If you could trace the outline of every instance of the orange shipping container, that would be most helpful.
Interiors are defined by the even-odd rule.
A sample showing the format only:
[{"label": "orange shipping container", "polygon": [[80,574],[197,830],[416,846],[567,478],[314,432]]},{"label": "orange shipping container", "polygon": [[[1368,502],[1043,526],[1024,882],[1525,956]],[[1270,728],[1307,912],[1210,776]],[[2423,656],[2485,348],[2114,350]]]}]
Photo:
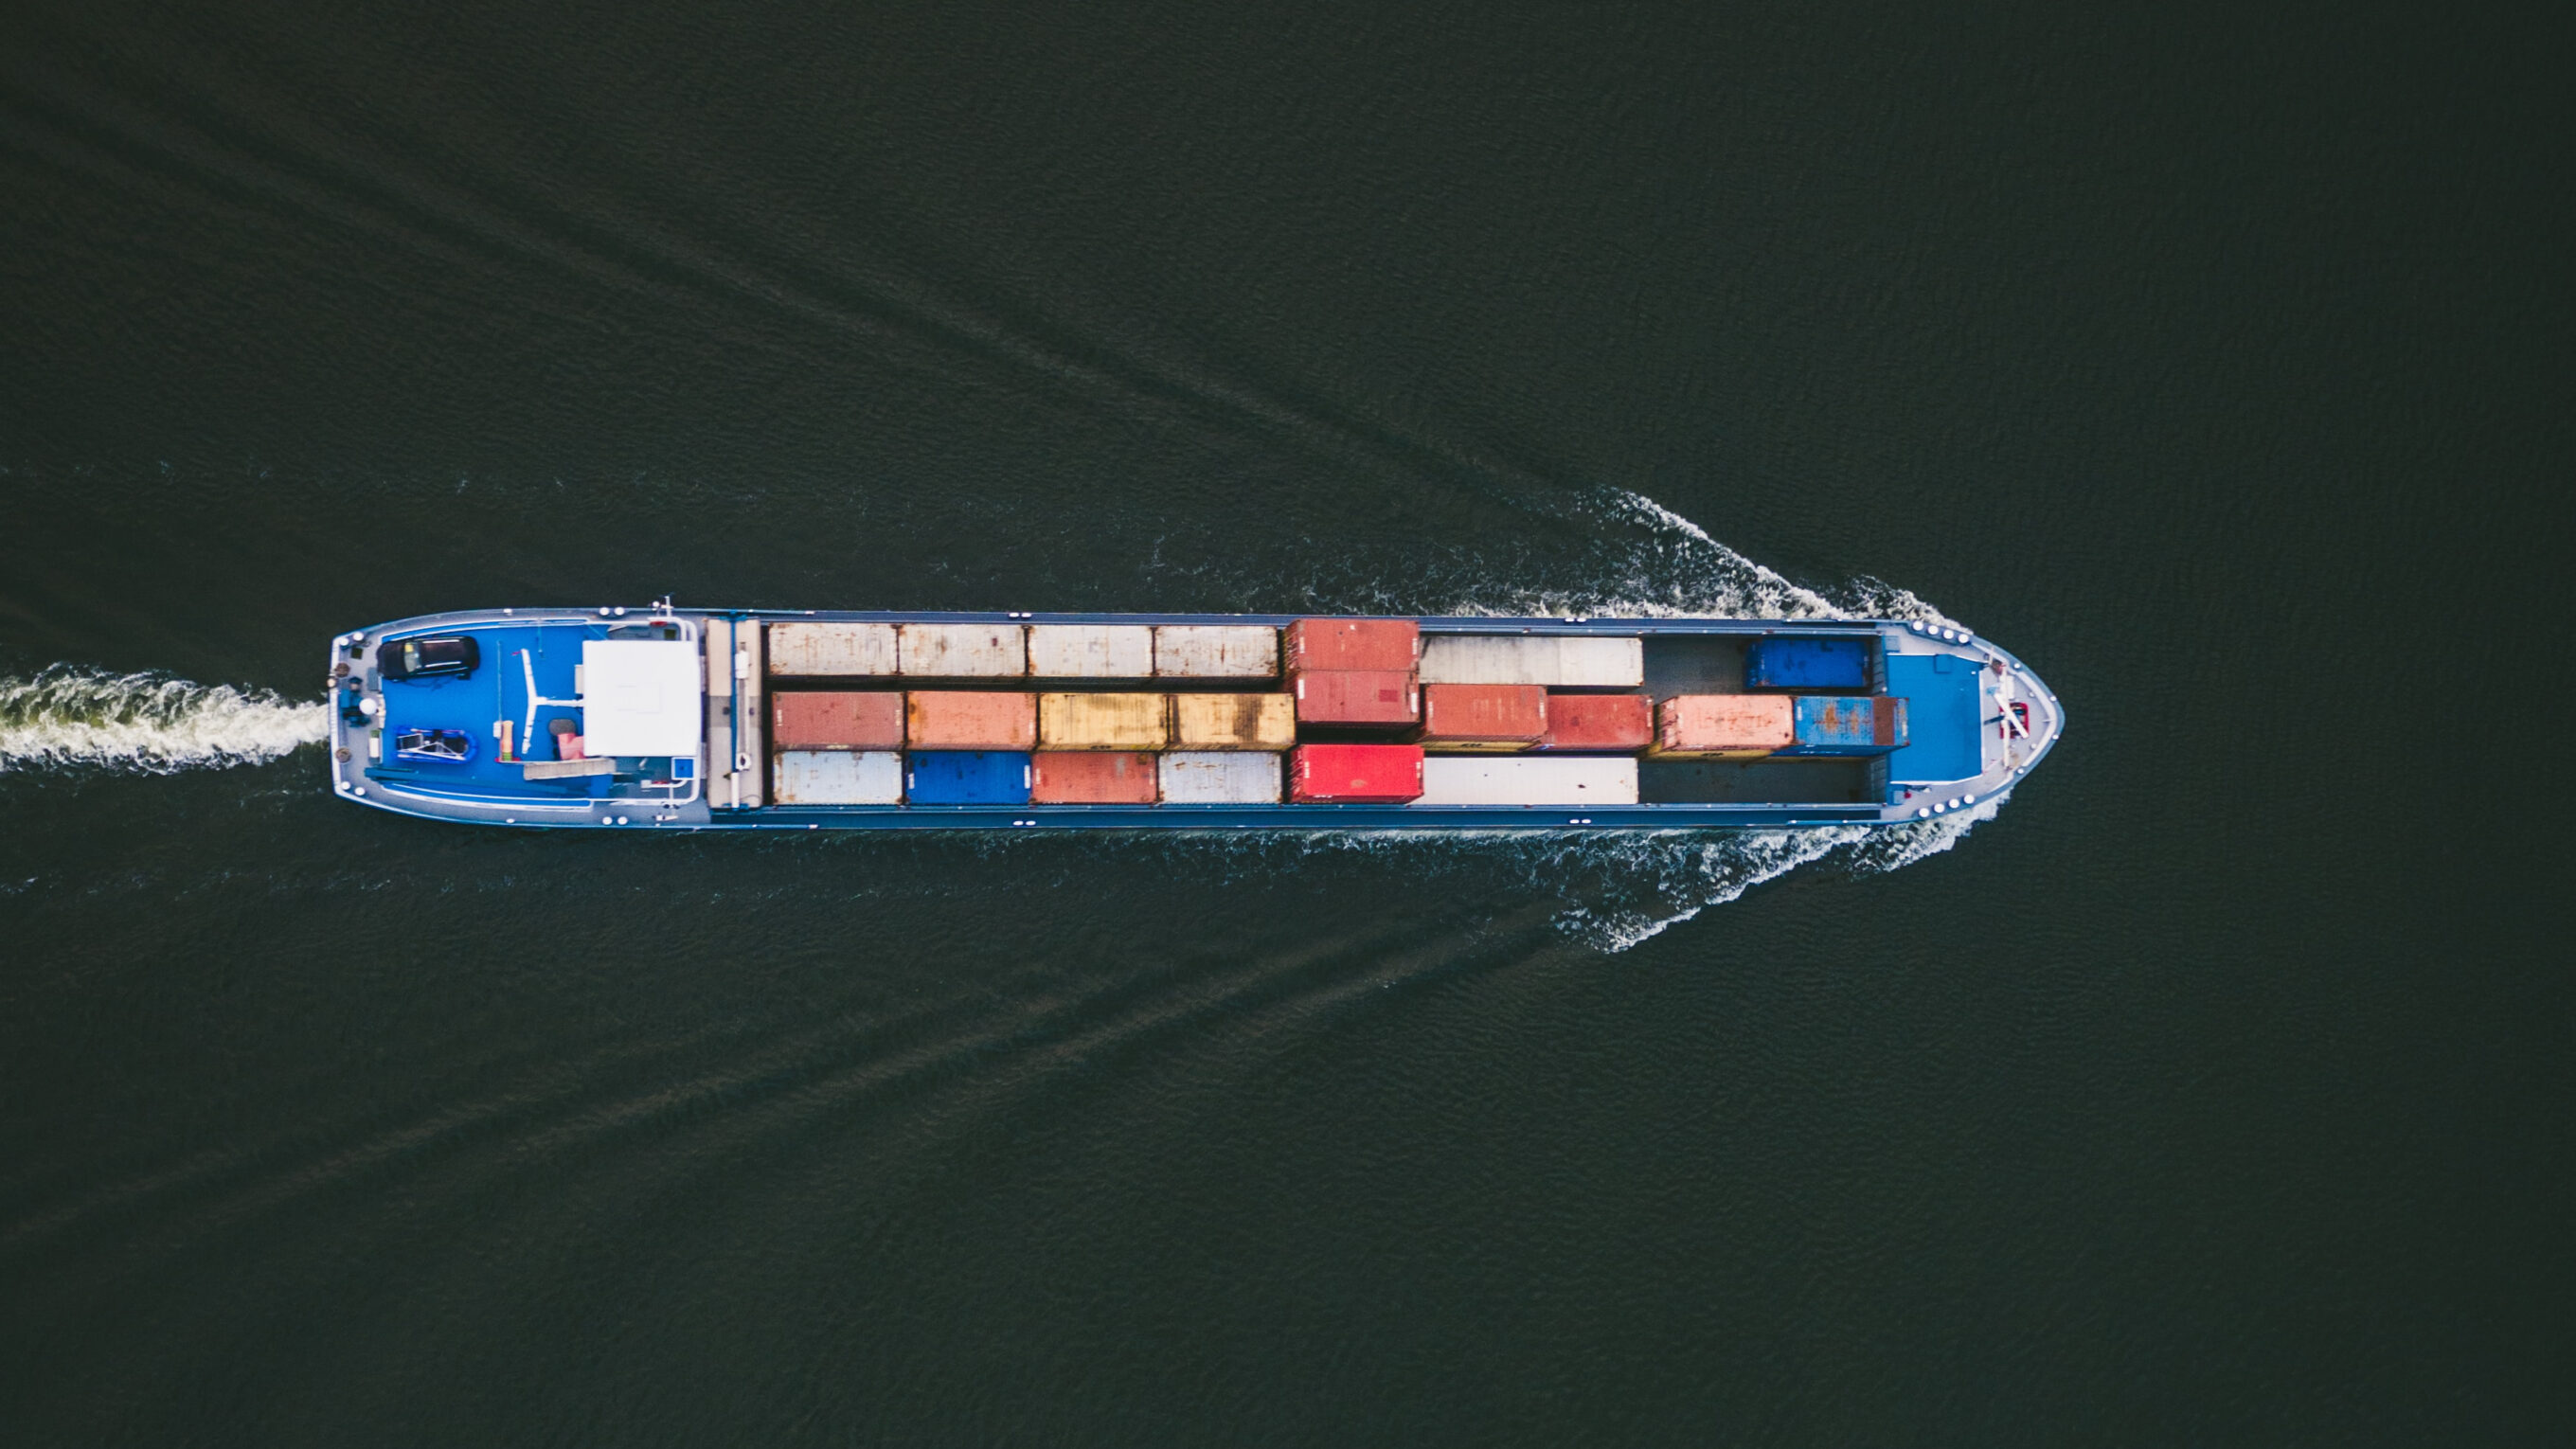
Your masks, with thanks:
[{"label": "orange shipping container", "polygon": [[1653,712],[1648,697],[1636,694],[1594,694],[1553,693],[1549,694],[1547,730],[1536,747],[1542,751],[1636,752],[1653,743]]},{"label": "orange shipping container", "polygon": [[1294,621],[1285,629],[1285,666],[1289,671],[1320,670],[1362,670],[1410,672],[1416,668],[1422,652],[1418,626],[1413,620],[1312,618]]},{"label": "orange shipping container", "polygon": [[1789,695],[1684,695],[1663,700],[1659,706],[1656,738],[1650,754],[1753,759],[1790,745],[1794,738],[1794,710]]},{"label": "orange shipping container", "polygon": [[1424,745],[1440,750],[1515,751],[1531,748],[1547,730],[1549,698],[1542,686],[1519,684],[1435,684],[1422,687],[1423,725],[1419,738]]},{"label": "orange shipping container", "polygon": [[1156,757],[1150,753],[1087,751],[1041,752],[1032,755],[1032,804],[1154,804],[1158,799]]},{"label": "orange shipping container", "polygon": [[1035,747],[1037,718],[1035,695],[1018,692],[955,691],[913,691],[906,694],[906,730],[910,749],[942,751],[1028,751]]},{"label": "orange shipping container", "polygon": [[783,691],[771,695],[772,748],[781,751],[838,750],[883,751],[901,749],[904,740],[904,696],[894,691]]},{"label": "orange shipping container", "polygon": [[1418,688],[1411,674],[1398,671],[1313,671],[1297,674],[1292,682],[1296,716],[1300,723],[1339,725],[1412,724],[1419,718]]}]

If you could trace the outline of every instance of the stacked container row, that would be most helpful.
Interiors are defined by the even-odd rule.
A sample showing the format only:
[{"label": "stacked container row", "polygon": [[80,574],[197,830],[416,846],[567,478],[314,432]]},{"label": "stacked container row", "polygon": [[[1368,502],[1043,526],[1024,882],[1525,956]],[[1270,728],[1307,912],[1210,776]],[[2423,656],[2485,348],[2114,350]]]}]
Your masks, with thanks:
[{"label": "stacked container row", "polygon": [[1382,619],[1304,619],[1293,622],[1284,633],[1290,681],[1298,723],[1329,726],[1382,727],[1411,725],[1419,721],[1421,708],[1417,673],[1422,639],[1413,621]]},{"label": "stacked container row", "polygon": [[1295,743],[1293,701],[1283,694],[1181,694],[1107,692],[879,691],[789,691],[770,696],[773,746],[781,750],[874,750],[903,748],[1096,750],[1285,750]]},{"label": "stacked container row", "polygon": [[1196,678],[1275,678],[1279,673],[1279,630],[1259,625],[1033,625],[978,623],[901,623],[803,620],[768,624],[769,673],[782,677],[831,678],[883,677]]},{"label": "stacked container row", "polygon": [[1634,689],[1644,684],[1642,639],[1631,637],[1516,635],[1437,635],[1423,642],[1419,674],[1424,684],[1532,685],[1560,689],[1585,688]]},{"label": "stacked container row", "polygon": [[1772,756],[1864,756],[1886,754],[1907,743],[1906,701],[1885,697],[1886,696],[1680,695],[1660,703],[1652,755],[1749,760]]}]

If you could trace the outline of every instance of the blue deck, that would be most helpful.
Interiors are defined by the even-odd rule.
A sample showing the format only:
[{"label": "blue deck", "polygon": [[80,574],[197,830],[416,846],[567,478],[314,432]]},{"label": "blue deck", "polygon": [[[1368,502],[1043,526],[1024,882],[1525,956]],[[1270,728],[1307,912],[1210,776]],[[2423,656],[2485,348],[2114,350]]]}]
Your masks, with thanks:
[{"label": "blue deck", "polygon": [[[561,623],[500,624],[438,633],[469,633],[480,646],[482,663],[470,677],[383,683],[385,760],[372,774],[416,790],[452,791],[479,797],[509,796],[538,799],[574,799],[607,794],[612,782],[606,775],[550,781],[526,781],[519,763],[500,760],[494,722],[508,719],[515,734],[527,726],[531,671],[539,697],[557,700],[572,699],[584,640],[604,637],[604,631],[592,626]],[[478,742],[476,758],[463,764],[416,764],[392,759],[392,742],[403,729],[460,729]],[[534,746],[526,738],[515,740],[520,759],[552,760],[556,755],[548,724],[554,718],[580,719],[577,708],[541,704],[535,714]]]},{"label": "blue deck", "polygon": [[1982,773],[1981,692],[1979,671],[1972,661],[1946,655],[1889,655],[1886,661],[1889,695],[1906,698],[1910,742],[1890,755],[1890,780],[1905,783],[1943,783],[1971,779]]}]

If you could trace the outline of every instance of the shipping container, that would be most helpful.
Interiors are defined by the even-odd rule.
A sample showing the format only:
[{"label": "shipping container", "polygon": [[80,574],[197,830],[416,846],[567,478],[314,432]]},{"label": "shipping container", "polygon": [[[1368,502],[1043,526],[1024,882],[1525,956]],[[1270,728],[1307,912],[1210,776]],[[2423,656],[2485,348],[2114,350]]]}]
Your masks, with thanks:
[{"label": "shipping container", "polygon": [[903,797],[903,758],[898,752],[837,750],[815,751],[790,750],[777,754],[773,763],[775,802],[781,805],[888,805],[900,803]]},{"label": "shipping container", "polygon": [[1172,696],[1172,748],[1179,750],[1252,750],[1282,752],[1294,745],[1296,720],[1293,698],[1289,694],[1181,693]]},{"label": "shipping container", "polygon": [[1784,756],[1862,756],[1887,754],[1908,744],[1906,700],[1897,697],[1801,696],[1793,698],[1793,745],[1777,752]]},{"label": "shipping container", "polygon": [[1067,692],[1038,695],[1038,748],[1045,750],[1160,750],[1169,742],[1169,696],[1159,693]]},{"label": "shipping container", "polygon": [[996,691],[911,691],[906,697],[906,739],[911,748],[941,750],[1031,750],[1036,745],[1037,713],[1034,694]]},{"label": "shipping container", "polygon": [[1764,689],[1857,690],[1869,688],[1871,640],[1855,638],[1766,637],[1753,641],[1746,650],[1746,687]]},{"label": "shipping container", "polygon": [[1284,666],[1288,671],[1327,670],[1413,671],[1421,659],[1421,640],[1418,624],[1411,620],[1379,619],[1316,619],[1295,620],[1284,631]]},{"label": "shipping container", "polygon": [[1308,744],[1299,746],[1289,757],[1288,792],[1292,803],[1406,803],[1420,796],[1422,785],[1425,753],[1416,745],[1357,744]]},{"label": "shipping container", "polygon": [[[769,672],[780,677],[866,677],[895,675],[898,671],[897,627],[884,623],[808,621],[771,623],[767,627]],[[742,628],[746,635],[760,627],[747,621]]]},{"label": "shipping container", "polygon": [[1597,756],[1518,757],[1434,756],[1424,760],[1422,791],[1417,803],[1427,805],[1542,805],[1587,806],[1632,805],[1638,802],[1638,762],[1633,758]]},{"label": "shipping container", "polygon": [[1772,695],[1718,695],[1682,695],[1660,702],[1657,733],[1651,754],[1756,759],[1794,743],[1793,706],[1789,697]]},{"label": "shipping container", "polygon": [[1427,684],[1421,690],[1423,724],[1417,739],[1428,748],[1440,752],[1481,751],[1510,752],[1531,749],[1546,732],[1550,696],[1541,686],[1514,684]]},{"label": "shipping container", "polygon": [[896,691],[798,691],[775,692],[770,696],[771,746],[780,751],[833,750],[899,750],[904,744],[905,697]]},{"label": "shipping container", "polygon": [[906,623],[899,626],[898,658],[901,674],[916,677],[1016,677],[1028,674],[1026,626],[1015,624]]},{"label": "shipping container", "polygon": [[1291,688],[1297,720],[1302,724],[1343,725],[1391,725],[1415,723],[1419,717],[1419,692],[1410,673],[1391,671],[1311,671],[1292,676]]},{"label": "shipping container", "polygon": [[1153,628],[1143,625],[1066,625],[1042,624],[1029,626],[1027,642],[1030,676],[1045,678],[1145,678],[1153,675]]},{"label": "shipping container", "polygon": [[1162,677],[1189,678],[1271,678],[1279,674],[1279,630],[1268,626],[1164,626],[1154,629],[1154,675]]},{"label": "shipping container", "polygon": [[1154,804],[1158,798],[1157,757],[1151,753],[1096,751],[1054,752],[1041,751],[1032,756],[1031,804]]},{"label": "shipping container", "polygon": [[914,751],[905,755],[905,795],[911,805],[1017,805],[1029,803],[1032,780],[1031,754],[1017,751]]},{"label": "shipping container", "polygon": [[1535,747],[1541,752],[1637,752],[1653,743],[1653,713],[1651,700],[1640,694],[1600,694],[1550,693],[1548,700],[1547,731]]},{"label": "shipping container", "polygon": [[1234,751],[1177,751],[1159,756],[1158,771],[1162,803],[1169,805],[1277,804],[1282,796],[1282,753]]},{"label": "shipping container", "polygon": [[1644,681],[1643,642],[1633,637],[1514,635],[1432,635],[1424,641],[1420,674],[1423,683],[1490,684],[1526,684],[1558,688],[1638,688]]}]

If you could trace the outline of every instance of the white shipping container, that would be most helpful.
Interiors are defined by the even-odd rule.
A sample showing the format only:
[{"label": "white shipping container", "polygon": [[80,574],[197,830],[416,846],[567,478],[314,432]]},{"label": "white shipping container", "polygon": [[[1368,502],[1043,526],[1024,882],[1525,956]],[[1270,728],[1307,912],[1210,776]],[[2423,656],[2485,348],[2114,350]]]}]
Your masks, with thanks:
[{"label": "white shipping container", "polygon": [[1279,672],[1279,630],[1268,626],[1165,626],[1154,628],[1154,674],[1164,677],[1205,678],[1274,678]]},{"label": "white shipping container", "polygon": [[895,625],[880,623],[814,621],[780,621],[768,625],[770,673],[781,676],[822,677],[886,676],[897,672],[897,639]]},{"label": "white shipping container", "polygon": [[1159,756],[1159,782],[1164,804],[1276,804],[1282,799],[1282,755],[1276,753],[1232,751],[1182,751]]},{"label": "white shipping container", "polygon": [[1016,677],[1028,673],[1026,626],[1017,624],[962,624],[906,623],[899,626],[899,662],[901,674],[918,677]]},{"label": "white shipping container", "polygon": [[1643,684],[1642,639],[1630,637],[1432,635],[1425,638],[1419,677],[1424,684],[1521,684],[1554,687],[1637,687]]},{"label": "white shipping container", "polygon": [[1423,792],[1416,803],[1430,805],[1551,805],[1582,806],[1632,805],[1638,803],[1638,768],[1633,758],[1429,755],[1423,761]]},{"label": "white shipping container", "polygon": [[773,801],[780,805],[841,805],[901,803],[903,782],[902,754],[892,751],[783,751],[776,755],[773,766]]},{"label": "white shipping container", "polygon": [[1028,635],[1029,674],[1044,678],[1143,678],[1153,675],[1153,629],[1143,625],[1030,625]]}]

